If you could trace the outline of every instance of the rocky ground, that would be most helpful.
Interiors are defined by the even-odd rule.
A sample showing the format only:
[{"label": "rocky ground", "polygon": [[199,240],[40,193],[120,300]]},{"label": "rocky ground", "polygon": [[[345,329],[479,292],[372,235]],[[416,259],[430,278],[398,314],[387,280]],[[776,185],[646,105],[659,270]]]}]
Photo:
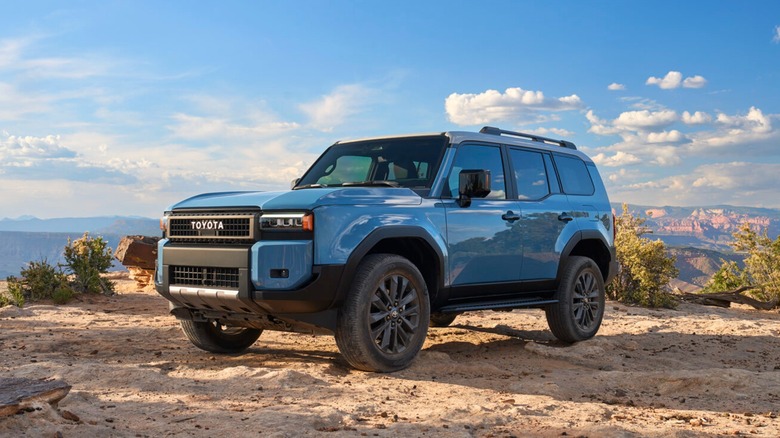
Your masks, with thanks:
[{"label": "rocky ground", "polygon": [[724,309],[684,304],[676,310],[648,310],[609,302],[603,327],[595,339],[570,346],[557,343],[549,332],[542,311],[481,312],[460,316],[450,328],[432,328],[423,350],[411,368],[391,374],[373,374],[351,370],[341,358],[331,337],[268,332],[244,355],[218,356],[198,350],[185,339],[174,318],[167,314],[167,302],[153,292],[138,292],[131,281],[120,281],[120,294],[112,297],[91,296],[64,306],[40,304],[0,308],[0,377],[65,380],[73,389],[55,408],[46,404],[0,419],[0,436],[62,437],[261,436],[422,436],[465,437],[552,436],[626,437],[639,436],[780,436],[780,314],[742,308]]}]

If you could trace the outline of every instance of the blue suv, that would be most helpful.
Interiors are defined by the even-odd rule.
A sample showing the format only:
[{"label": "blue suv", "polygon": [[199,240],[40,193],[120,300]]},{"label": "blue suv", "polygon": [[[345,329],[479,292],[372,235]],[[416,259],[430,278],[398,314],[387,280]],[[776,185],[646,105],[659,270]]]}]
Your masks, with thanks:
[{"label": "blue suv", "polygon": [[618,272],[614,245],[615,221],[607,195],[595,164],[570,142],[484,126],[480,132],[453,132],[373,138],[335,143],[327,149],[289,191],[212,193],[195,196],[172,206],[163,218],[155,281],[157,291],[166,298],[189,340],[199,348],[216,353],[238,353],[250,347],[265,329],[333,335],[341,353],[353,368],[386,373],[408,367],[422,347],[430,326],[448,326],[460,313],[477,310],[505,310],[530,307],[544,309],[552,333],[560,340],[572,343],[593,337],[599,328],[604,312],[605,286]]}]

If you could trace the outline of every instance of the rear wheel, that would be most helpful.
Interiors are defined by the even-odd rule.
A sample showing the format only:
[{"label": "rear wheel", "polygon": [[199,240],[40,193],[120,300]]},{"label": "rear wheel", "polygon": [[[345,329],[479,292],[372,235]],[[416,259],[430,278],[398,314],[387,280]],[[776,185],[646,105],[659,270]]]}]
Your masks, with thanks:
[{"label": "rear wheel", "polygon": [[217,321],[213,320],[205,322],[188,320],[180,320],[181,327],[188,338],[194,345],[204,350],[215,353],[226,354],[240,353],[248,348],[258,339],[263,330],[258,329],[223,325]]},{"label": "rear wheel", "polygon": [[427,288],[423,278],[417,267],[404,257],[390,254],[373,254],[365,258],[359,266],[346,300],[340,310],[335,336],[339,349],[349,364],[360,370],[378,372],[390,372],[408,367],[421,349],[427,334],[430,313]]},{"label": "rear wheel", "polygon": [[572,256],[563,271],[557,294],[558,302],[546,308],[546,315],[549,326],[555,337],[563,341],[573,343],[591,338],[597,333],[603,317],[605,304],[605,288],[601,273],[597,265],[588,257]]}]

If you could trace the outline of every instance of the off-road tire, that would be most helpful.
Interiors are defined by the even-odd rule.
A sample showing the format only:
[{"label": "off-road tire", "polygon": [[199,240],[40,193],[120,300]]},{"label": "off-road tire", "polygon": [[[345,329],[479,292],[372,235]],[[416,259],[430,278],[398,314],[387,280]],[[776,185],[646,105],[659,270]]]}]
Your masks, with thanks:
[{"label": "off-road tire", "polygon": [[559,302],[546,307],[545,311],[549,327],[556,338],[564,342],[573,343],[591,338],[597,333],[603,317],[605,305],[605,288],[601,272],[593,260],[587,257],[572,256],[564,267],[556,297]]},{"label": "off-road tire", "polygon": [[254,344],[261,334],[263,330],[252,328],[225,326],[216,321],[212,321],[204,322],[188,320],[180,320],[181,327],[186,336],[195,346],[206,351],[222,354],[233,354],[242,352]]},{"label": "off-road tire", "polygon": [[356,369],[374,372],[392,372],[408,367],[417,355],[426,339],[430,314],[430,307],[426,283],[417,267],[404,257],[391,254],[373,254],[366,257],[358,267],[348,295],[339,312],[335,335],[338,348],[348,363]]},{"label": "off-road tire", "polygon": [[459,314],[460,313],[431,313],[429,327],[447,327],[451,325]]}]

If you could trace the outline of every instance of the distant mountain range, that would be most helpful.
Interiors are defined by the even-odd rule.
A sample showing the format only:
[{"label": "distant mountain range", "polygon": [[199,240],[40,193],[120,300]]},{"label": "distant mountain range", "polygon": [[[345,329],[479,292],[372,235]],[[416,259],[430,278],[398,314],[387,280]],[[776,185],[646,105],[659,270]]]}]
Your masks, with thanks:
[{"label": "distant mountain range", "polygon": [[[661,207],[634,205],[629,205],[629,210],[636,216],[642,217],[647,220],[646,224],[652,231],[650,238],[656,237],[673,247],[692,247],[710,249],[723,252],[731,252],[729,244],[733,239],[732,234],[739,228],[741,224],[746,222],[762,230],[767,230],[769,236],[774,239],[780,234],[780,210],[772,209],[728,206],[694,207]],[[621,204],[614,203],[613,207],[618,214],[623,210]]]},{"label": "distant mountain range", "polygon": [[[672,284],[685,291],[692,291],[703,287],[721,265],[724,260],[742,263],[744,255],[734,253],[729,243],[733,241],[733,234],[742,224],[747,222],[759,230],[766,230],[769,237],[775,239],[780,233],[780,210],[774,209],[727,206],[685,207],[662,207],[635,205],[628,205],[633,215],[647,219],[645,224],[652,232],[644,237],[663,240],[677,260],[676,265],[680,272],[678,279]],[[622,205],[614,202],[613,207],[618,214],[622,211]]]},{"label": "distant mountain range", "polygon": [[[723,260],[732,260],[742,263],[743,255],[734,254],[729,244],[733,239],[732,234],[742,223],[747,222],[767,232],[772,239],[780,235],[780,210],[772,209],[726,206],[684,207],[657,207],[631,204],[628,209],[635,215],[646,219],[646,225],[652,232],[645,237],[662,240],[670,249],[670,253],[676,256],[680,277],[672,284],[688,291],[702,287],[720,266]],[[159,235],[158,219],[114,216],[108,217],[41,219],[31,217],[22,217],[14,219],[0,219],[0,278],[17,274],[29,261],[45,259],[52,263],[62,263],[62,250],[69,239],[80,238],[86,230],[93,236],[103,236],[113,249],[124,235]],[[614,203],[613,207],[618,214],[622,211],[622,204]],[[117,262],[116,269],[121,269]]]},{"label": "distant mountain range", "polygon": [[159,234],[159,220],[141,217],[126,217],[118,216],[102,217],[68,218],[40,219],[30,216],[24,216],[16,219],[5,218],[0,220],[0,231],[59,233],[83,233],[88,230],[91,234],[130,234],[153,235]]},{"label": "distant mountain range", "polygon": [[[68,240],[80,238],[86,231],[92,236],[105,238],[110,248],[115,248],[124,235],[159,235],[159,220],[139,217],[104,217],[41,219],[26,216],[14,219],[0,219],[0,280],[10,275],[18,275],[28,262],[45,260],[54,265],[65,262],[62,255]],[[114,266],[115,271],[123,269],[118,262]]]}]

